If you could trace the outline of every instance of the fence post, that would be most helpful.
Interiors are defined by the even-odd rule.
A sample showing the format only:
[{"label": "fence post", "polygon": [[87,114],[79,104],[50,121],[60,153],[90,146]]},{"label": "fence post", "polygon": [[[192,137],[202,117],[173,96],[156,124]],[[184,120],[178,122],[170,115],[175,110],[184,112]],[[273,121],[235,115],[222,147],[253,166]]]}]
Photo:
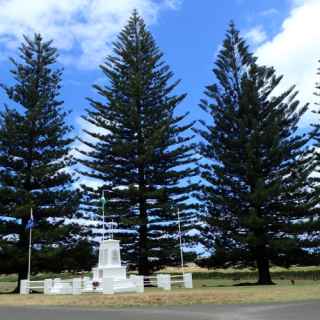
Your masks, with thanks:
[{"label": "fence post", "polygon": [[166,274],[162,275],[162,288],[165,290],[170,291],[171,289],[171,278],[170,274]]},{"label": "fence post", "polygon": [[51,291],[53,284],[53,280],[51,279],[45,279],[44,282],[44,294],[50,294],[51,292]]},{"label": "fence post", "polygon": [[75,278],[73,279],[72,280],[72,294],[75,295],[80,295],[81,293],[81,278]]},{"label": "fence post", "polygon": [[30,293],[29,288],[29,281],[27,280],[21,280],[20,285],[20,294],[28,294]]},{"label": "fence post", "polygon": [[183,275],[184,287],[190,289],[192,289],[193,288],[192,273],[186,273],[184,274]]},{"label": "fence post", "polygon": [[114,294],[114,287],[113,278],[103,278],[102,281],[102,288],[103,294]]},{"label": "fence post", "polygon": [[135,275],[131,276],[132,281],[133,280],[136,287],[136,292],[139,293],[144,293],[144,276],[138,276]]},{"label": "fence post", "polygon": [[157,276],[157,287],[159,288],[163,288],[163,284],[162,277],[164,275],[160,274],[157,274],[156,278]]}]

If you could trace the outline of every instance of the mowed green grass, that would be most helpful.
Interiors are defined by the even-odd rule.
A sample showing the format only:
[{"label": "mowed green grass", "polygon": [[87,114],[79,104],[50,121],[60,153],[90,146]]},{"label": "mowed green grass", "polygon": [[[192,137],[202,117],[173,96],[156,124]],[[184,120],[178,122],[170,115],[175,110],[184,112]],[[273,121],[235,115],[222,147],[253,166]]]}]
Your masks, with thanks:
[{"label": "mowed green grass", "polygon": [[88,307],[107,307],[161,305],[203,304],[257,303],[315,300],[320,299],[320,281],[306,280],[295,280],[295,284],[292,286],[290,279],[282,280],[276,280],[277,285],[271,286],[235,286],[238,282],[226,279],[194,279],[194,289],[185,289],[175,285],[172,291],[168,292],[154,288],[147,288],[144,294],[118,294],[114,295],[88,294],[77,296],[70,295],[66,296],[61,295],[57,296],[46,296],[38,294],[25,295],[5,294],[14,289],[16,282],[0,281],[0,290],[3,294],[0,295],[0,305],[15,306],[33,306],[37,305],[46,306],[65,306]]},{"label": "mowed green grass", "polygon": [[[247,280],[252,282],[256,277],[256,271],[248,268],[236,269],[238,268],[214,269],[206,269],[195,266],[193,267],[188,267],[184,268],[184,272],[190,272],[194,274],[194,278],[212,278],[211,275],[213,273],[219,274],[217,278],[221,278],[218,282],[219,284],[220,280],[225,281],[224,279],[232,279],[236,275],[237,278],[239,275],[242,282]],[[312,274],[314,273],[319,274],[319,281],[320,279],[320,267],[316,266],[300,267],[293,266],[289,269],[284,268],[280,267],[272,267],[271,270],[272,275],[276,280],[279,278],[279,274],[283,274],[286,279],[313,279]],[[79,277],[80,274],[74,274],[66,272],[57,274],[55,273],[40,273],[32,276],[32,280],[42,280],[48,278],[57,278],[66,279],[75,277]],[[13,282],[17,281],[17,274],[3,275],[0,274],[0,282]],[[164,273],[181,274],[181,268],[173,267],[169,267],[162,270],[158,273]],[[84,276],[92,276],[91,272],[84,272],[80,275]]]}]

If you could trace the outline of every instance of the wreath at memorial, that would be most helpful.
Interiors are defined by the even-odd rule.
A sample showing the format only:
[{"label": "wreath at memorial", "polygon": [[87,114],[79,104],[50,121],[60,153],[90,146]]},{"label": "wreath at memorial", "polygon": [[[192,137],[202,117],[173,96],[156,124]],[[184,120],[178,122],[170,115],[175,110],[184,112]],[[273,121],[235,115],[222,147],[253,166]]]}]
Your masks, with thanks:
[{"label": "wreath at memorial", "polygon": [[93,289],[96,290],[99,286],[99,282],[97,281],[95,281],[91,284],[93,285]]}]

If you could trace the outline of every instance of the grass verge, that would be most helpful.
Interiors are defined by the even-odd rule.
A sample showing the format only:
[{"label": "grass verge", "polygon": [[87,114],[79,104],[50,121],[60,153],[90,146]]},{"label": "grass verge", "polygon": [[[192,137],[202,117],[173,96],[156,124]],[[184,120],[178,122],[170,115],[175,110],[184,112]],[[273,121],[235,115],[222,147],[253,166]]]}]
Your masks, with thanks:
[{"label": "grass verge", "polygon": [[61,295],[55,296],[47,296],[39,294],[28,295],[26,296],[2,294],[0,297],[0,305],[11,306],[61,306],[94,308],[113,307],[147,306],[166,305],[213,304],[264,303],[298,301],[313,300],[320,299],[320,285],[316,284],[303,284],[292,286],[287,285],[273,286],[235,287],[200,288],[185,290],[187,289],[176,289],[170,292],[148,290],[143,294],[121,294],[111,295],[89,294],[78,296],[65,296]]}]

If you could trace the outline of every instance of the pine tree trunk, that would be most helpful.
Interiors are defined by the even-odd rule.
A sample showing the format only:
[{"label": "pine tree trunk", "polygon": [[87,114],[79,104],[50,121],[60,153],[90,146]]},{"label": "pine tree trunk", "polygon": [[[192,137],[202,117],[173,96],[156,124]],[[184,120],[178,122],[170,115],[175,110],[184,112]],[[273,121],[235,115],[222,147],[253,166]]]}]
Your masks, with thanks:
[{"label": "pine tree trunk", "polygon": [[148,229],[148,221],[146,205],[146,200],[144,196],[145,194],[145,188],[144,171],[142,165],[139,169],[139,190],[140,194],[139,199],[140,221],[139,220],[140,225],[139,232],[139,250],[138,267],[138,271],[139,275],[144,275],[146,276],[150,274],[148,263],[148,252],[147,248],[148,232],[147,227]]},{"label": "pine tree trunk", "polygon": [[138,269],[139,275],[143,275],[145,276],[149,275],[150,272],[148,266],[148,255],[146,246],[147,240],[147,225],[143,222],[140,226],[140,232],[139,239],[140,237],[139,246],[139,254]]},{"label": "pine tree trunk", "polygon": [[147,231],[148,226],[147,225],[148,221],[147,216],[146,203],[145,199],[143,195],[144,190],[143,186],[140,190],[141,194],[140,195],[140,202],[139,206],[140,211],[140,215],[139,240],[139,248],[138,267],[138,271],[139,275],[143,275],[146,276],[150,274],[148,263],[147,237],[148,229]]},{"label": "pine tree trunk", "polygon": [[20,293],[20,288],[21,280],[26,280],[27,278],[27,270],[21,270],[23,271],[19,271],[18,275],[17,286],[14,291],[14,293]]},{"label": "pine tree trunk", "polygon": [[29,245],[28,240],[28,231],[26,230],[27,218],[23,218],[22,221],[22,231],[19,236],[19,240],[18,245],[19,250],[24,257],[23,262],[19,268],[18,273],[17,287],[15,288],[14,292],[16,293],[20,293],[20,288],[21,280],[26,280],[28,275],[28,270],[27,272],[28,266],[28,249]]},{"label": "pine tree trunk", "polygon": [[[148,222],[147,209],[145,195],[146,191],[145,172],[145,168],[143,163],[140,163],[138,167],[138,173],[139,195],[139,202],[140,218],[139,225],[140,223],[139,234],[139,248],[138,267],[138,271],[139,275],[149,276],[150,272],[148,264],[148,252],[147,248],[148,232]],[[141,127],[141,118],[139,122],[138,133],[138,152],[139,158],[145,154],[144,144],[144,140]],[[141,106],[138,102],[137,109],[140,115],[141,110]],[[139,99],[136,100],[139,101]]]},{"label": "pine tree trunk", "polygon": [[24,252],[25,256],[24,263],[19,267],[17,283],[17,287],[15,288],[14,293],[18,293],[20,292],[20,288],[21,280],[26,280],[28,275],[27,268],[28,270],[28,256],[27,258],[28,251],[28,247],[26,246],[22,247],[24,248],[20,247],[20,249],[23,249],[19,252]]},{"label": "pine tree trunk", "polygon": [[263,248],[258,249],[257,265],[258,271],[258,284],[261,285],[267,285],[274,284],[271,279],[270,269],[269,264],[269,260],[266,256],[265,247]]}]

